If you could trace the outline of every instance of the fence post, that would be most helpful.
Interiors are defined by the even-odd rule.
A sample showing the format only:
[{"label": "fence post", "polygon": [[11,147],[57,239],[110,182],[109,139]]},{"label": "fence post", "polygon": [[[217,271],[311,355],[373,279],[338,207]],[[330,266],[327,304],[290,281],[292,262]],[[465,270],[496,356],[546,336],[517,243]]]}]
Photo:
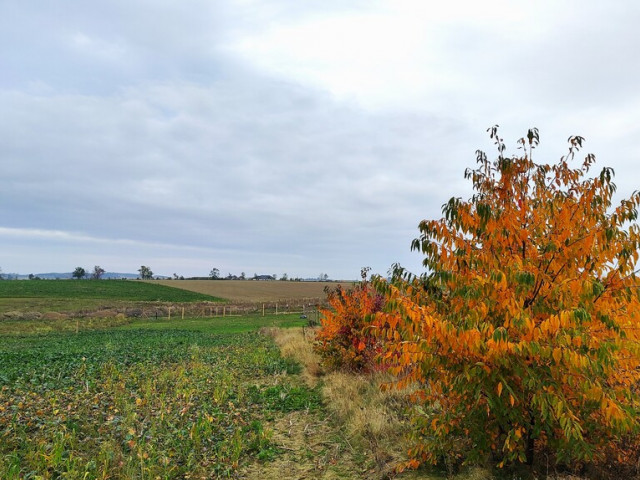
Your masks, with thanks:
[{"label": "fence post", "polygon": [[182,307],[182,320],[184,320],[184,307]]},{"label": "fence post", "polygon": [[171,318],[171,308],[173,307],[169,306],[168,309],[168,319],[170,322]]}]

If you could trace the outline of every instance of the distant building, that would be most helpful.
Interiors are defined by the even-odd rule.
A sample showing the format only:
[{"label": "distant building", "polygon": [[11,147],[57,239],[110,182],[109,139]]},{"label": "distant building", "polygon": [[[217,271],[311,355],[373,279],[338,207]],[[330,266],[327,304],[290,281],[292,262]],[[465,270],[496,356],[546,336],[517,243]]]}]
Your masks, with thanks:
[{"label": "distant building", "polygon": [[272,281],[276,279],[271,275],[255,275],[253,278],[253,280],[269,281],[270,280]]}]

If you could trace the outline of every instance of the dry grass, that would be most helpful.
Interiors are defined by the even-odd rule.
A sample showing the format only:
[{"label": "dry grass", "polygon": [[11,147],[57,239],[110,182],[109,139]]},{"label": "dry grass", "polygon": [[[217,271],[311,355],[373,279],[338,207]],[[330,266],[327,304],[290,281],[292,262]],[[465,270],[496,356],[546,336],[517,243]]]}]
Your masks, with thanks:
[{"label": "dry grass", "polygon": [[273,337],[280,350],[282,356],[286,358],[291,358],[298,362],[303,368],[302,375],[305,381],[311,386],[315,386],[322,373],[319,356],[313,351],[312,342],[315,336],[314,330],[310,328],[289,328],[285,329],[273,327],[268,327],[261,330],[262,333]]},{"label": "dry grass", "polygon": [[318,356],[313,350],[312,345],[314,334],[312,329],[282,329],[275,328],[264,331],[273,337],[280,348],[282,356],[296,359],[303,367],[303,376],[309,384],[315,385],[321,376],[323,397],[336,422],[344,426],[347,442],[355,449],[362,452],[366,457],[366,462],[375,470],[375,477],[382,478],[388,477],[397,463],[406,459],[408,444],[405,438],[408,431],[405,412],[408,405],[404,393],[393,389],[381,390],[380,385],[387,382],[391,379],[385,374],[357,375],[339,372],[333,372],[323,375]]},{"label": "dry grass", "polygon": [[369,453],[379,475],[384,476],[391,474],[395,465],[406,459],[406,452],[409,446],[406,439],[408,431],[405,411],[409,406],[402,392],[393,389],[381,391],[380,385],[389,381],[388,377],[382,374],[356,375],[339,372],[332,372],[324,377],[323,396],[336,419],[345,426],[350,442]]},{"label": "dry grass", "polygon": [[[324,290],[326,286],[333,287],[337,284],[324,282],[261,281],[242,281],[226,280],[222,281],[200,280],[165,280],[159,281],[153,280],[153,284],[159,284],[223,298],[233,302],[269,302],[308,299],[314,304],[326,297]],[[342,284],[349,285],[349,281]]]}]

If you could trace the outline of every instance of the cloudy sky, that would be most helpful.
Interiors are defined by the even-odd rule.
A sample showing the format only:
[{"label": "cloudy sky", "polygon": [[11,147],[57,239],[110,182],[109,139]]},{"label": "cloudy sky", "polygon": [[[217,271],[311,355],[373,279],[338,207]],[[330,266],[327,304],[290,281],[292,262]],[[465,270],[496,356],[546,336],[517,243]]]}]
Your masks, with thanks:
[{"label": "cloudy sky", "polygon": [[636,1],[550,1],[266,0],[87,0],[41,1],[7,0],[0,2],[0,144],[0,267],[5,272],[36,273],[102,266],[108,271],[131,272],[146,264],[157,274],[206,275],[215,266],[223,273],[272,274],[307,277],[356,278],[364,265],[382,274],[396,261],[419,274],[421,257],[409,249],[420,219],[441,217],[441,206],[451,197],[472,194],[462,172],[475,164],[475,149],[494,151],[485,129],[498,123],[510,153],[516,153],[516,141],[535,125],[541,132],[538,160],[553,162],[566,152],[566,138],[575,134],[587,137],[586,150],[598,158],[597,167],[613,166],[620,197],[640,188],[640,29],[640,4]]}]

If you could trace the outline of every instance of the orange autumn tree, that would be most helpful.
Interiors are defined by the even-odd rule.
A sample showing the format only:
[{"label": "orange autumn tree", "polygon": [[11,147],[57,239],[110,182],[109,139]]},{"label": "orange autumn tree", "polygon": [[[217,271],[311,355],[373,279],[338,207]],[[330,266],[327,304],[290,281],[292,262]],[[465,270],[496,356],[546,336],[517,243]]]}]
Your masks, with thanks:
[{"label": "orange autumn tree", "polygon": [[534,163],[532,153],[539,140],[537,128],[529,131],[527,137],[520,140],[523,156],[506,157],[496,127],[489,130],[498,147],[498,158],[491,162],[483,152],[477,152],[477,169],[468,169],[464,177],[472,181],[475,193],[467,202],[455,197],[443,206],[444,219],[422,221],[412,247],[422,252],[427,273],[422,278],[388,282],[378,279],[375,286],[386,295],[387,309],[378,315],[379,335],[386,343],[385,361],[399,378],[399,385],[417,384],[415,419],[416,444],[412,451],[412,466],[453,456],[468,463],[494,458],[499,465],[534,461],[534,453],[544,448],[553,453],[557,462],[597,460],[602,448],[637,428],[640,351],[638,344],[640,316],[636,272],[640,232],[636,223],[639,192],[612,209],[613,171],[606,167],[594,179],[587,176],[596,158],[589,154],[577,169],[570,166],[584,139],[571,136],[569,154],[553,165]]},{"label": "orange autumn tree", "polygon": [[323,364],[331,370],[344,370],[356,372],[365,372],[375,369],[375,357],[380,353],[380,343],[369,327],[375,313],[380,311],[383,299],[373,288],[371,284],[367,279],[369,268],[363,268],[361,272],[362,281],[347,289],[339,285],[334,289],[325,289],[330,308],[321,310],[321,326],[316,335],[315,351],[320,354]]}]

